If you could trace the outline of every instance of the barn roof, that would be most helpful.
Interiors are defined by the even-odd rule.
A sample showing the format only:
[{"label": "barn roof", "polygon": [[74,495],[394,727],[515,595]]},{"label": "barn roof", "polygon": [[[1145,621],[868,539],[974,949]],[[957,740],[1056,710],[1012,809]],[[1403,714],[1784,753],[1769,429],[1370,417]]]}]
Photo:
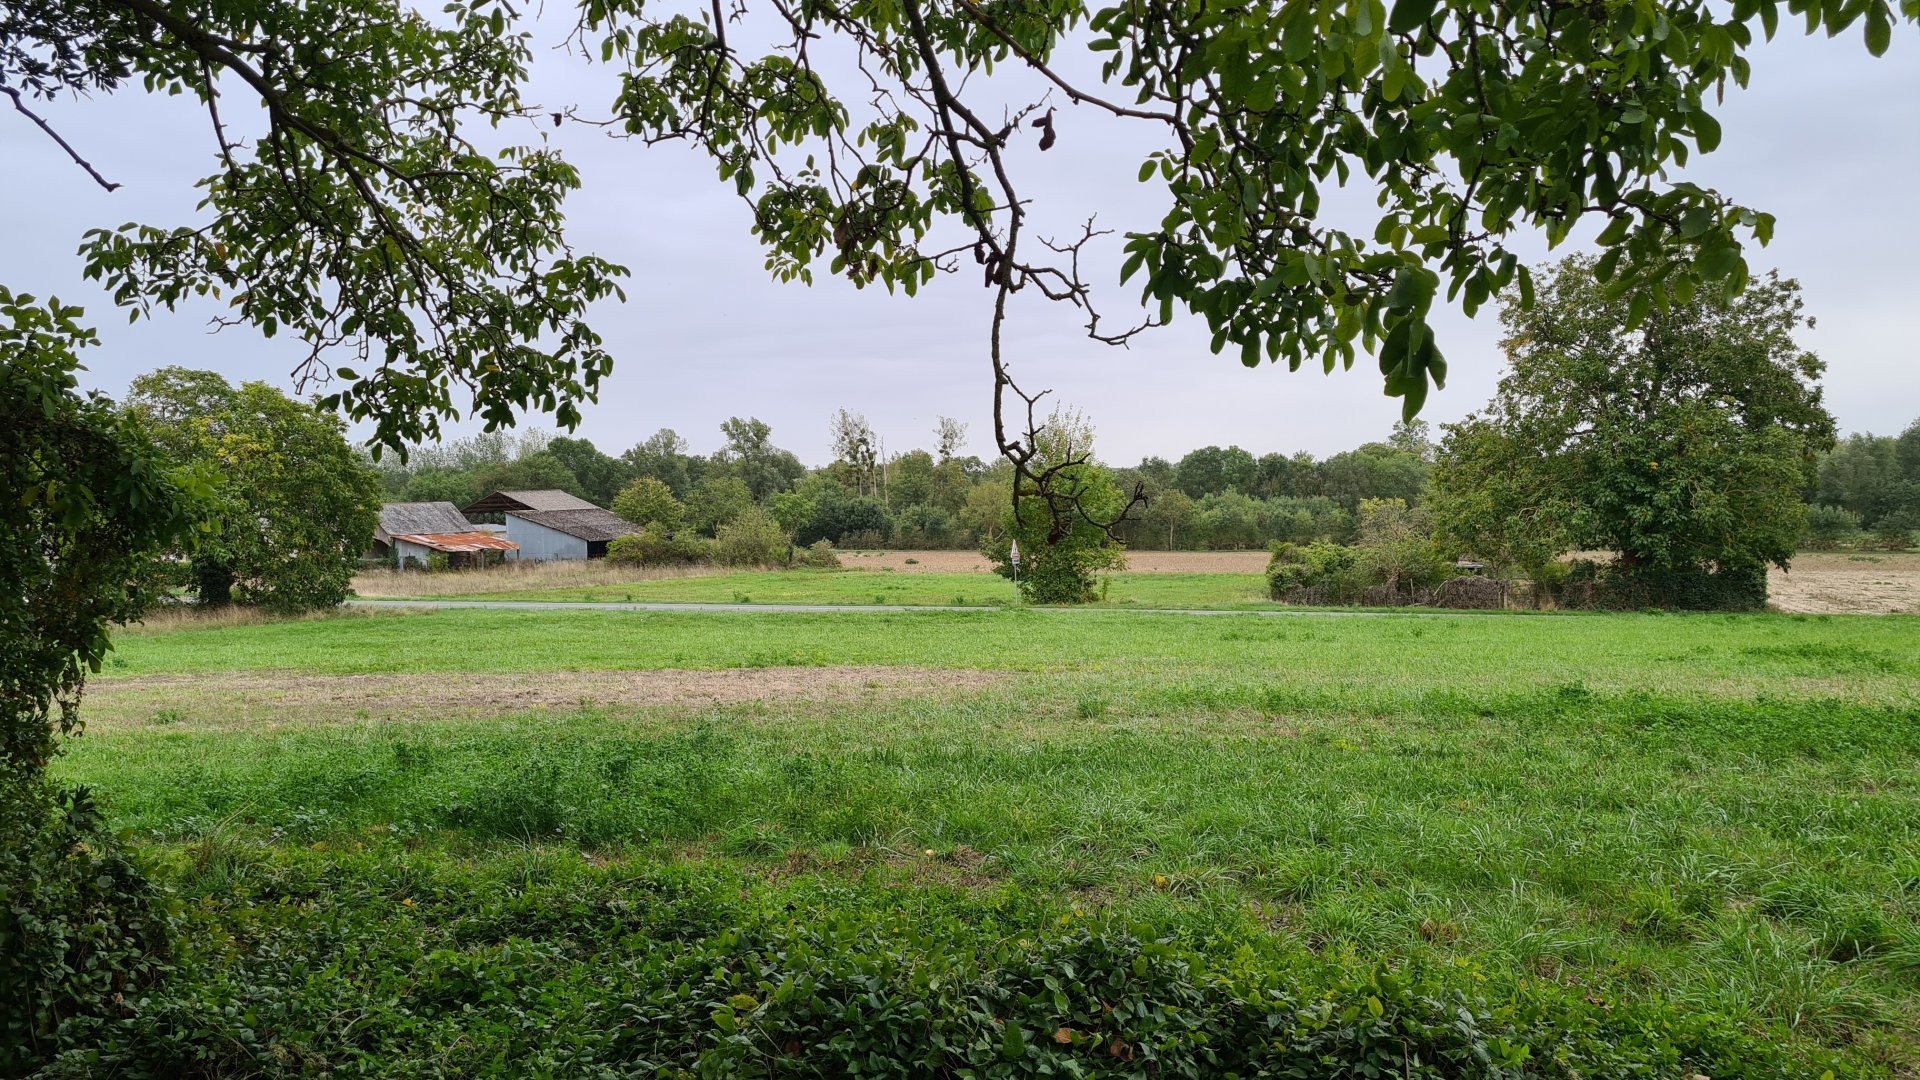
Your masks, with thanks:
[{"label": "barn roof", "polygon": [[404,541],[437,551],[449,553],[470,552],[485,550],[515,551],[519,549],[518,544],[485,532],[469,531],[470,532],[422,534],[393,534],[393,541]]},{"label": "barn roof", "polygon": [[507,511],[509,516],[527,521],[588,541],[607,541],[626,536],[640,534],[643,530],[608,510],[590,506],[585,509],[567,509],[547,511]]},{"label": "barn roof", "polygon": [[407,502],[383,504],[380,511],[376,538],[385,543],[395,534],[418,534],[459,533],[471,531],[473,527],[453,503],[445,501],[433,502]]},{"label": "barn roof", "polygon": [[557,489],[495,491],[466,507],[466,513],[497,513],[513,511],[564,511],[601,509],[592,503]]}]

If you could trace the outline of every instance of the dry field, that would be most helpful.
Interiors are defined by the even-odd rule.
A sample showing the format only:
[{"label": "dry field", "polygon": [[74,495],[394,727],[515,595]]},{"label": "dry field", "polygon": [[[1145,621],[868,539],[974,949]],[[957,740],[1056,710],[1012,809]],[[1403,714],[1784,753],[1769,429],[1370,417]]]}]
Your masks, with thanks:
[{"label": "dry field", "polygon": [[1772,571],[1768,579],[1771,604],[1781,611],[1800,613],[1841,614],[1876,614],[1897,613],[1920,614],[1920,553],[1805,553],[1794,558],[1790,572]]}]

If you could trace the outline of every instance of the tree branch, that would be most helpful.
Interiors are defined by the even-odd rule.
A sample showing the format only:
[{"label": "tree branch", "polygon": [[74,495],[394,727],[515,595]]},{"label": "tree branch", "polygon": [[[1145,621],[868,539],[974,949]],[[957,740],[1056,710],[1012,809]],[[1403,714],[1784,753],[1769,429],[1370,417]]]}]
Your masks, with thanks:
[{"label": "tree branch", "polygon": [[98,185],[108,192],[116,191],[122,184],[106,180],[99,171],[86,160],[43,118],[27,107],[19,90],[0,83],[0,92],[10,97],[16,110],[31,120],[66,152],[72,161],[86,171]]}]

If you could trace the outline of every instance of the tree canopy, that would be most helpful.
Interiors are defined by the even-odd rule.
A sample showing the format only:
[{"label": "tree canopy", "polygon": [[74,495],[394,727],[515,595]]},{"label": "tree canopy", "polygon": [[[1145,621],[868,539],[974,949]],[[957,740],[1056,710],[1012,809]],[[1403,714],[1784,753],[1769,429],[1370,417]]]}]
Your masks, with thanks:
[{"label": "tree canopy", "polygon": [[173,367],[134,379],[125,403],[126,412],[178,461],[199,471],[210,484],[203,517],[214,527],[189,550],[177,553],[182,561],[191,558],[193,585],[202,600],[216,603],[236,599],[285,612],[332,607],[347,597],[351,577],[374,532],[380,502],[378,479],[348,444],[340,419],[257,381],[234,388],[214,373]]},{"label": "tree canopy", "polygon": [[1615,552],[1628,574],[1653,575],[1710,571],[1759,572],[1768,562],[1785,567],[1799,542],[1806,511],[1800,499],[1819,454],[1834,444],[1834,426],[1816,383],[1824,365],[1793,338],[1806,323],[1795,282],[1770,275],[1730,300],[1709,293],[1673,301],[1636,322],[1631,299],[1609,297],[1590,259],[1572,257],[1548,274],[1531,309],[1509,303],[1502,312],[1511,367],[1488,410],[1449,427],[1434,480],[1434,506],[1445,531],[1482,556],[1537,569],[1564,552],[1586,548]]}]

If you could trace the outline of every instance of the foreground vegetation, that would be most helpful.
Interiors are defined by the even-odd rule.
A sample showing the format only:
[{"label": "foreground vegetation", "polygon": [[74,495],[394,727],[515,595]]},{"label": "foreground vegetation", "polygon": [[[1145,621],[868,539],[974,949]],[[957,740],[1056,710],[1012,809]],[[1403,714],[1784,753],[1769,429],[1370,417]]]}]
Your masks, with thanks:
[{"label": "foreground vegetation", "polygon": [[[70,1073],[644,1075],[893,1074],[1339,1075],[1413,1051],[1427,1075],[1803,1075],[1899,1072],[1920,1064],[1920,805],[1909,779],[1920,750],[1914,619],[1682,616],[1219,619],[1094,612],[934,612],[871,616],[464,611],[180,629],[127,635],[95,689],[93,730],[61,762],[63,777],[93,786],[172,892],[181,927],[173,977],[126,1018],[70,1027]],[[445,686],[520,673],[529,689],[600,671],[970,668],[972,683],[706,704],[686,698],[520,710],[498,684],[436,712],[368,694],[370,677]],[[262,674],[287,692],[269,702],[234,687]]]}]

